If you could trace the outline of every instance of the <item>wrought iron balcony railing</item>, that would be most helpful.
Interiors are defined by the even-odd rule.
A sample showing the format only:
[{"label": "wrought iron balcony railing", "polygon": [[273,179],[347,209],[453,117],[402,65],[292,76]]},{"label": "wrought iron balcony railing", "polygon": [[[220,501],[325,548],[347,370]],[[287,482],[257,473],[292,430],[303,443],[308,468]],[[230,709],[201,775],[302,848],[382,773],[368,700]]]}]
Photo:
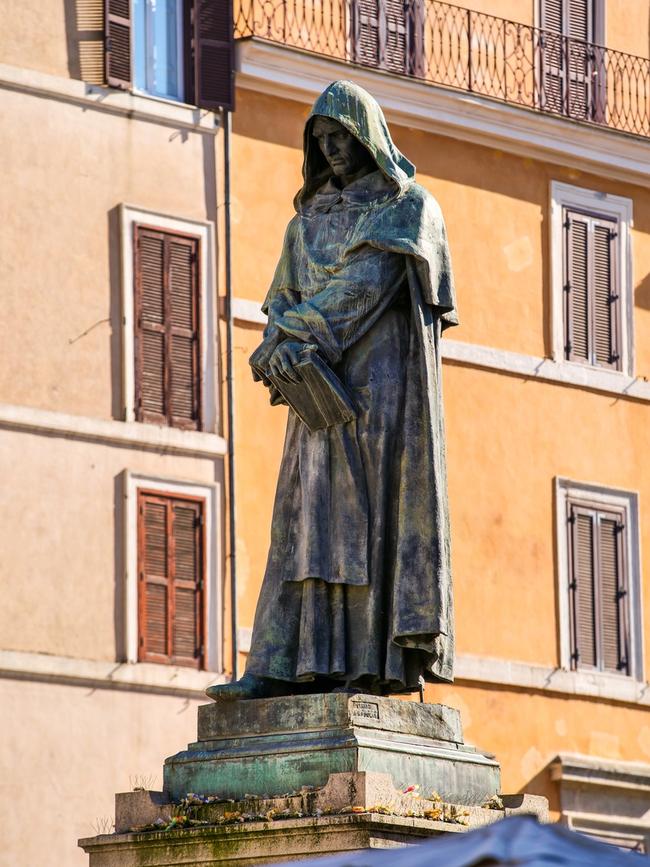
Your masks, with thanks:
[{"label": "wrought iron balcony railing", "polygon": [[256,37],[361,66],[366,66],[483,96],[524,107],[641,136],[650,136],[650,60],[610,49],[539,28],[433,0],[235,0],[235,38]]}]

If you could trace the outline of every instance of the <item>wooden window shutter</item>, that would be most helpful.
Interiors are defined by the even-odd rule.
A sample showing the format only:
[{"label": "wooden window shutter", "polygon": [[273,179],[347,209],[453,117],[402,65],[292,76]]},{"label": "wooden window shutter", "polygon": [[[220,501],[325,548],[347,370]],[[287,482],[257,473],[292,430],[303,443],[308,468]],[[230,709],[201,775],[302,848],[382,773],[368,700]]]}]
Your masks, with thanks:
[{"label": "wooden window shutter", "polygon": [[172,426],[196,429],[199,425],[199,398],[200,394],[198,280],[198,239],[169,235],[166,238],[166,273],[168,284],[169,312],[168,332],[169,400],[169,418]]},{"label": "wooden window shutter", "polygon": [[199,298],[199,238],[170,233],[151,227],[136,225],[134,229],[135,320],[136,418],[140,421],[163,424],[189,429],[200,429],[200,321]]},{"label": "wooden window shutter", "polygon": [[382,49],[381,66],[389,71],[403,74],[407,71],[408,57],[407,28],[405,4],[404,0],[383,0],[384,12],[382,19]]},{"label": "wooden window shutter", "polygon": [[618,227],[616,221],[604,219],[594,215],[564,210],[564,231],[565,355],[568,360],[621,369],[621,301],[617,280],[617,249]]},{"label": "wooden window shutter", "polygon": [[354,7],[355,38],[354,42],[355,48],[355,60],[360,64],[377,67],[380,61],[379,23],[380,19],[380,11],[379,0],[356,0]]},{"label": "wooden window shutter", "polygon": [[597,58],[593,48],[595,28],[595,0],[541,0],[541,26],[543,31],[541,39],[542,85],[541,101],[542,107],[550,111],[561,113],[573,118],[587,120],[593,118],[596,112],[594,83],[594,71]]},{"label": "wooden window shutter", "polygon": [[625,529],[623,512],[576,502],[569,502],[570,591],[572,659],[573,667],[629,674],[629,625],[624,536]]},{"label": "wooden window shutter", "polygon": [[614,222],[593,219],[593,248],[592,259],[593,281],[593,325],[595,362],[602,365],[619,367],[620,357],[619,341],[620,337],[620,300],[616,276],[616,239],[618,235],[618,228]]},{"label": "wooden window shutter", "polygon": [[541,107],[549,111],[561,113],[563,109],[564,51],[563,35],[564,7],[565,0],[541,0],[541,26],[544,32],[540,36],[542,75],[541,100]]},{"label": "wooden window shutter", "polygon": [[138,538],[139,560],[139,660],[167,661],[169,641],[170,577],[169,527],[167,505],[164,499],[144,496],[140,494],[138,514],[139,518]]},{"label": "wooden window shutter", "polygon": [[105,51],[106,79],[109,86],[129,89],[131,84],[131,0],[105,0]]},{"label": "wooden window shutter", "polygon": [[201,667],[203,659],[204,608],[203,597],[204,546],[203,541],[203,500],[174,496],[147,491],[138,491],[139,619],[139,660],[195,667]]},{"label": "wooden window shutter", "polygon": [[571,535],[572,573],[570,586],[572,603],[573,651],[572,655],[575,667],[596,667],[597,662],[596,615],[596,577],[594,573],[594,534],[593,517],[591,512],[572,507],[570,518]]},{"label": "wooden window shutter", "polygon": [[588,222],[579,215],[566,211],[564,216],[565,250],[565,275],[564,279],[566,336],[565,345],[566,356],[569,360],[586,361],[590,360],[589,327],[589,273]]},{"label": "wooden window shutter", "polygon": [[567,20],[566,24],[567,66],[568,85],[567,92],[567,112],[570,117],[578,119],[590,119],[592,102],[591,95],[592,82],[591,75],[593,52],[591,45],[593,41],[593,23],[591,11],[593,7],[593,0],[567,0]]},{"label": "wooden window shutter", "polygon": [[363,65],[385,69],[395,73],[418,75],[422,74],[424,32],[424,12],[422,0],[353,0],[354,26],[354,60]]},{"label": "wooden window shutter", "polygon": [[234,51],[233,4],[227,0],[195,0],[194,13],[195,73],[195,89],[196,103],[199,107],[211,110],[222,108],[230,111],[234,110],[235,93],[234,80]]},{"label": "wooden window shutter", "polygon": [[624,527],[622,517],[601,512],[598,516],[597,558],[600,584],[599,589],[601,613],[600,621],[601,667],[607,671],[628,673],[628,663],[627,594],[624,565],[622,538]]}]

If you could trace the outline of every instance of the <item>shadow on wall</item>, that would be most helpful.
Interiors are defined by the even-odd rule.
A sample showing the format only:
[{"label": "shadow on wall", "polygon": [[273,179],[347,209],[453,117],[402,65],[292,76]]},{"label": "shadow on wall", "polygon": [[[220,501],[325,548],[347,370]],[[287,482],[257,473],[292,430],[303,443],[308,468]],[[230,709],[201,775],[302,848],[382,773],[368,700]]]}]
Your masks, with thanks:
[{"label": "shadow on wall", "polygon": [[650,310],[650,272],[637,285],[635,292],[635,306],[648,310]]},{"label": "shadow on wall", "polygon": [[63,0],[65,19],[68,62],[68,70],[71,78],[85,81],[91,84],[104,84],[104,0]]},{"label": "shadow on wall", "polygon": [[114,603],[114,634],[116,657],[117,662],[125,662],[127,658],[125,613],[126,599],[125,577],[126,571],[124,539],[125,531],[125,517],[126,473],[122,472],[114,477]]},{"label": "shadow on wall", "polygon": [[560,812],[560,800],[558,786],[550,779],[550,762],[525,784],[520,789],[518,794],[525,794],[540,795],[546,797],[549,803],[549,810],[552,814],[555,812]]},{"label": "shadow on wall", "polygon": [[110,300],[110,331],[111,387],[111,414],[113,419],[120,421],[125,420],[125,409],[122,392],[122,328],[121,265],[121,252],[120,211],[119,206],[115,206],[108,213],[109,284]]}]

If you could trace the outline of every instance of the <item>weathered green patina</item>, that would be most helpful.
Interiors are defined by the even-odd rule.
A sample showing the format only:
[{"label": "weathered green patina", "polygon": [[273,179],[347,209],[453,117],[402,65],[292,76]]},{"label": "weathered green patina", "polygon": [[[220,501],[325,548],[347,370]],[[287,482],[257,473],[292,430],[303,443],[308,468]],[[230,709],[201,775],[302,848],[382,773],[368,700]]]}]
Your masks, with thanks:
[{"label": "weathered green patina", "polygon": [[449,254],[441,212],[434,198],[414,180],[415,168],[394,146],[380,107],[371,95],[349,81],[338,81],[329,86],[316,102],[304,130],[304,184],[295,199],[296,214],[287,228],[283,251],[264,306],[269,318],[263,341],[250,360],[255,372],[271,389],[272,403],[281,399],[272,377],[292,374],[290,363],[299,348],[311,347],[336,374],[356,410],[356,419],[311,432],[294,412],[290,412],[272,522],[270,553],[257,610],[246,674],[240,685],[213,687],[207,693],[215,698],[244,698],[274,693],[255,690],[261,679],[273,680],[276,692],[327,691],[343,684],[378,694],[416,689],[420,674],[431,680],[452,681],[454,638],[440,360],[441,330],[457,322]]},{"label": "weathered green patina", "polygon": [[285,697],[206,705],[199,708],[197,741],[164,762],[164,791],[176,801],[189,792],[239,799],[250,793],[274,797],[306,787],[323,788],[332,774],[363,772],[387,773],[399,789],[416,784],[428,792],[436,790],[449,803],[477,805],[500,792],[500,770],[494,758],[464,744],[459,712],[449,707],[367,695],[338,694]]}]

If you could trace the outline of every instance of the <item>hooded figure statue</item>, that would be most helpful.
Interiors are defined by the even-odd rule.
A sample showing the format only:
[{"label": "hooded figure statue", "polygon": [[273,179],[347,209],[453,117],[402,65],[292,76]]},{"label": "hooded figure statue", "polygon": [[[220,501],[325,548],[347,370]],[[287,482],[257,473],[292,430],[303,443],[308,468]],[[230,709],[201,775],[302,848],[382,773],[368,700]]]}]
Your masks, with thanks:
[{"label": "hooded figure statue", "polygon": [[415,167],[396,149],[377,101],[350,81],[336,81],[315,102],[304,131],[303,186],[294,199],[296,212],[287,229],[282,254],[263,308],[269,316],[263,342],[250,359],[255,375],[270,388],[272,403],[285,402],[274,382],[299,380],[292,365],[305,347],[316,353],[340,381],[355,410],[353,419],[313,431],[290,409],[273,515],[268,562],[258,603],[246,673],[239,681],[207,690],[215,700],[349,689],[384,694],[417,690],[420,675],[435,681],[452,681],[454,638],[440,354],[441,331],[458,322],[443,218],[435,199],[414,181]]}]

